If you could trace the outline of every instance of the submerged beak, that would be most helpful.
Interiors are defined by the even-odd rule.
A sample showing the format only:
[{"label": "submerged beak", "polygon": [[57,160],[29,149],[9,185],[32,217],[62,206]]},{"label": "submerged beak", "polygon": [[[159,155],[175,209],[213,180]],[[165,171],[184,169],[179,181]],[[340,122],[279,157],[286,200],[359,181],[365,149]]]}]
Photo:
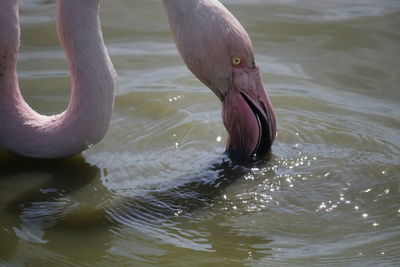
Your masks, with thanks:
[{"label": "submerged beak", "polygon": [[228,93],[223,100],[223,108],[222,113],[224,124],[229,134],[229,138],[227,146],[227,152],[236,156],[247,157],[261,157],[270,151],[271,147],[276,135],[276,122],[272,106],[262,82],[261,74],[258,68],[251,69],[247,68],[235,68],[233,71],[232,84]]}]

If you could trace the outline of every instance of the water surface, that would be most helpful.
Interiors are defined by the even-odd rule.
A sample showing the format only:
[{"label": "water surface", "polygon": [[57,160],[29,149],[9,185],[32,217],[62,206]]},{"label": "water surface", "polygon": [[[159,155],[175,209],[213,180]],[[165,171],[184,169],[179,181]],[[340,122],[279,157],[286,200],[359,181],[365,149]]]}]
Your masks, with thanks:
[{"label": "water surface", "polygon": [[[251,36],[266,85],[275,109],[278,122],[278,136],[270,156],[252,165],[238,166],[223,155],[227,134],[222,124],[218,99],[187,70],[176,51],[160,1],[140,0],[102,1],[102,24],[106,43],[118,74],[118,89],[112,123],[104,140],[79,156],[66,160],[34,161],[0,154],[0,265],[10,266],[139,265],[169,265],[176,266],[225,264],[231,266],[395,266],[400,260],[400,55],[400,2],[395,0],[307,1],[231,0],[223,1],[243,24]],[[25,99],[39,112],[49,114],[61,112],[67,105],[70,85],[64,54],[58,43],[54,21],[55,1],[27,1],[21,4],[22,36],[19,63],[19,76]]]}]

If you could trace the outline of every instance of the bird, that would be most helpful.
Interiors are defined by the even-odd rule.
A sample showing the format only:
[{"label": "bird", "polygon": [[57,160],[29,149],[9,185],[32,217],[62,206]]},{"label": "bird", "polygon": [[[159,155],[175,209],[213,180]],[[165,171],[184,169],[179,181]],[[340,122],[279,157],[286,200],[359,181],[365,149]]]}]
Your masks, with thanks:
[{"label": "bird", "polygon": [[111,118],[114,102],[116,73],[105,46],[99,20],[99,0],[57,0],[56,22],[59,40],[65,52],[71,77],[71,92],[69,104],[65,111],[57,115],[47,116],[39,114],[26,103],[20,91],[16,69],[20,38],[19,8],[17,0],[0,0],[0,150],[21,156],[36,158],[60,158],[72,156],[79,153],[102,139],[107,131]]},{"label": "bird", "polygon": [[[17,0],[0,0],[0,149],[23,156],[38,158],[49,158],[66,157],[79,153],[102,139],[108,129],[114,101],[115,87],[115,71],[104,44],[99,19],[99,0],[57,0],[57,28],[60,41],[65,50],[72,81],[71,97],[67,110],[60,114],[51,116],[44,116],[37,113],[24,101],[19,88],[16,70],[16,62],[19,44],[19,21]],[[255,61],[253,45],[245,29],[226,7],[217,0],[162,0],[167,13],[168,20],[179,52],[186,65],[197,78],[213,91],[222,103],[222,119],[229,136],[226,149],[227,154],[248,157],[261,157],[269,152],[276,136],[276,121],[271,102],[263,84],[260,70]]]},{"label": "bird", "polygon": [[212,90],[222,103],[222,119],[229,136],[226,149],[227,154],[237,157],[258,158],[265,156],[270,151],[277,134],[276,120],[271,102],[263,84],[260,68],[255,63],[254,49],[248,33],[231,12],[218,0],[162,0],[167,13],[169,23],[178,50],[183,60],[192,73],[203,83]]}]

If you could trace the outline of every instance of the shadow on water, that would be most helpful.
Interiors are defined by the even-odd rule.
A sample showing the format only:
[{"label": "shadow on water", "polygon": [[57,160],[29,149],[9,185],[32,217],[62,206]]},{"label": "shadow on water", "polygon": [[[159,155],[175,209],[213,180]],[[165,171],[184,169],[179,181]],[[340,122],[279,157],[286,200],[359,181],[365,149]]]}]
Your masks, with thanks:
[{"label": "shadow on water", "polygon": [[[2,228],[0,232],[0,259],[7,258],[15,252],[20,239],[35,243],[47,243],[43,238],[45,229],[55,225],[65,217],[74,205],[71,201],[66,198],[71,193],[84,187],[100,177],[100,170],[96,167],[86,163],[81,156],[76,156],[68,159],[46,160],[36,160],[9,155],[4,153],[0,153],[0,184],[2,188],[2,200],[1,207],[5,209],[0,211],[2,218]],[[3,192],[8,188],[10,192]]]},{"label": "shadow on water", "polygon": [[[69,242],[58,242],[65,244],[59,248],[60,253],[64,254],[64,245],[73,246],[82,234],[89,235],[103,228],[102,248],[98,247],[93,255],[106,250],[111,237],[109,229],[126,226],[131,229],[136,229],[152,236],[157,235],[157,231],[168,231],[168,226],[172,220],[178,220],[184,218],[222,198],[224,189],[248,172],[252,166],[264,165],[268,159],[256,162],[239,163],[226,155],[222,155],[211,163],[207,169],[199,171],[195,176],[181,178],[179,184],[169,184],[158,190],[151,190],[136,194],[131,197],[116,197],[103,186],[100,181],[101,173],[100,169],[87,163],[82,156],[56,160],[35,160],[0,154],[0,184],[9,179],[27,179],[27,175],[35,173],[49,177],[46,181],[17,195],[5,203],[7,216],[15,218],[9,224],[9,229],[14,229],[15,234],[20,238],[35,243],[47,244],[48,240],[52,240],[53,244],[52,250],[54,251],[54,241],[59,237],[56,231],[60,229],[71,237]],[[97,205],[86,205],[75,200],[70,196],[86,187],[90,188],[89,184],[93,187],[103,187],[97,190],[101,196],[95,196],[95,201],[104,202]],[[0,258],[4,257],[16,249],[9,241],[7,245],[9,252],[1,253]],[[233,234],[233,228],[224,230]],[[11,184],[15,181],[6,181]]]},{"label": "shadow on water", "polygon": [[251,167],[265,165],[266,159],[255,161],[244,161],[233,158],[226,155],[222,155],[210,163],[208,168],[200,171],[196,175],[182,178],[180,184],[166,185],[163,189],[147,191],[134,197],[126,197],[114,203],[112,208],[106,210],[109,218],[125,224],[130,222],[134,219],[145,220],[153,220],[168,219],[174,216],[179,216],[188,214],[206,206],[217,200],[223,196],[223,191],[245,174],[249,172]]},{"label": "shadow on water", "polygon": [[1,159],[0,166],[0,179],[7,179],[7,177],[25,175],[32,173],[50,174],[50,180],[26,192],[22,193],[9,203],[7,209],[10,212],[18,213],[25,208],[29,207],[35,202],[41,202],[54,201],[63,197],[78,189],[87,185],[95,179],[100,177],[100,171],[96,166],[92,166],[84,161],[84,159],[80,156],[65,159],[43,160],[37,160],[12,156],[7,156]]}]

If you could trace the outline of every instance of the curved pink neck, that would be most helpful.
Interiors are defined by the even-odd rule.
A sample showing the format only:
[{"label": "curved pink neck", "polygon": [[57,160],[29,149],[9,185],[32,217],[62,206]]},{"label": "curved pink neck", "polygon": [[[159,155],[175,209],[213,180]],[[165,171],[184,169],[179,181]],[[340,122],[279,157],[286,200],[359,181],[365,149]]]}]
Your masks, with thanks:
[{"label": "curved pink neck", "polygon": [[105,47],[101,31],[99,19],[99,0],[57,0],[57,29],[60,41],[65,51],[72,80],[71,96],[67,110],[60,114],[52,116],[43,116],[33,111],[24,100],[20,92],[16,70],[17,56],[19,44],[19,20],[17,0],[0,0],[0,149],[25,156],[42,158],[65,157],[79,153],[89,146],[101,140],[107,131],[111,116],[113,106],[115,87],[115,72]]}]

